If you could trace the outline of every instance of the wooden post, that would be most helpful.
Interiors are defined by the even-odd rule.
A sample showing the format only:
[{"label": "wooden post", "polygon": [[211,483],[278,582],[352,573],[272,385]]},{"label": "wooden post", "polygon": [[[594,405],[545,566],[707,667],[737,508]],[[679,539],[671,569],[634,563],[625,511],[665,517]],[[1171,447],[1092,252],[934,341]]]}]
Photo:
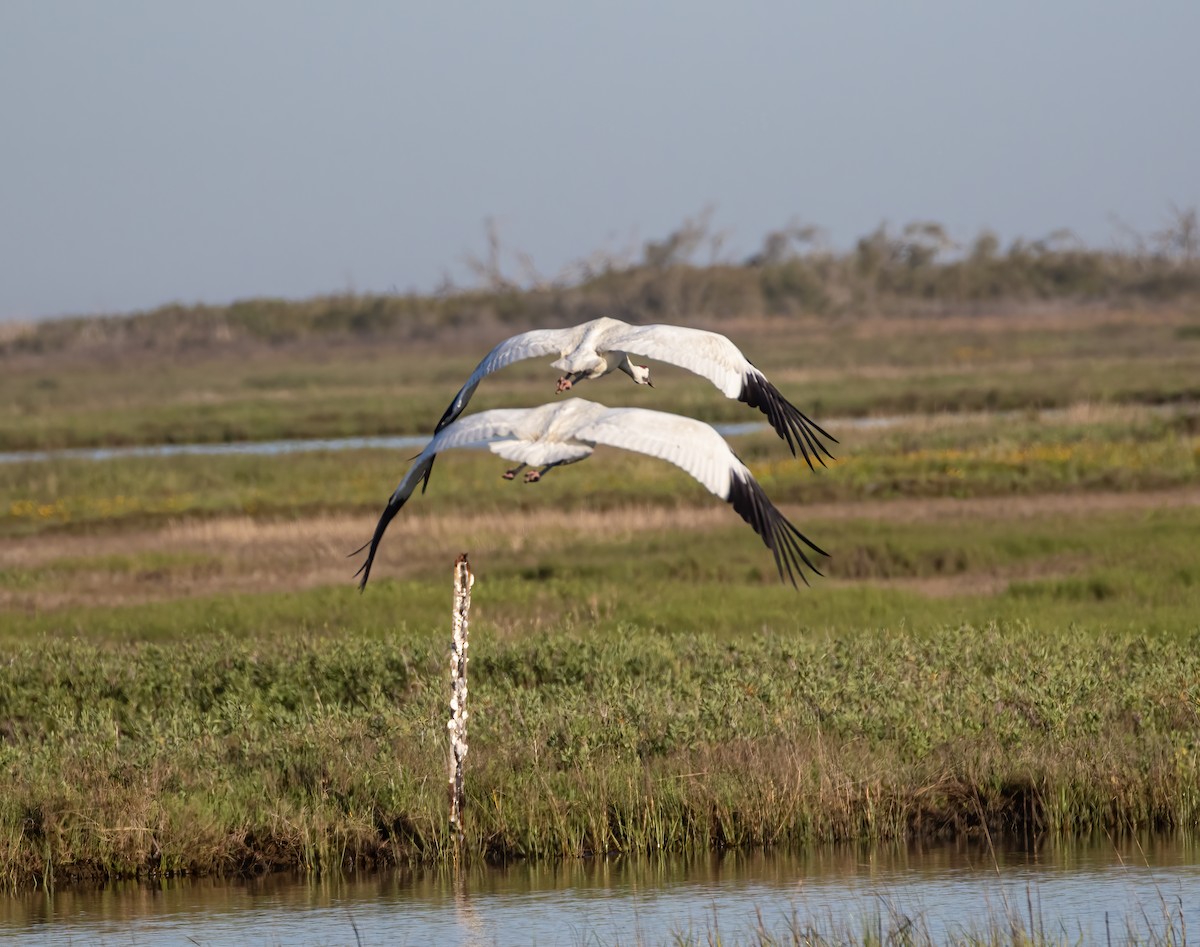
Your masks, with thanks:
[{"label": "wooden post", "polygon": [[463,553],[455,560],[454,575],[454,607],[452,619],[451,682],[450,718],[448,724],[450,748],[449,765],[450,826],[457,844],[463,839],[462,822],[464,799],[463,773],[465,757],[468,749],[467,734],[467,662],[470,598],[474,577],[470,569],[467,553]]}]

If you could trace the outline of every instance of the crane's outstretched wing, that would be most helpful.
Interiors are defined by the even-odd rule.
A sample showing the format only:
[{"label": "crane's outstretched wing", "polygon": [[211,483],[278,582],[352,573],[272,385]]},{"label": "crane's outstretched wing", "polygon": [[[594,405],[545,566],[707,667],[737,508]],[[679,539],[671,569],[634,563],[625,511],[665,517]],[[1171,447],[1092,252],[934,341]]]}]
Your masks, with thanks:
[{"label": "crane's outstretched wing", "polygon": [[[581,326],[562,329],[541,329],[528,331],[511,337],[498,344],[480,362],[444,412],[435,429],[435,435],[451,424],[461,415],[479,384],[486,376],[516,362],[531,358],[561,354],[574,344],[581,331]],[[422,480],[422,493],[425,492],[432,469],[432,462],[425,471]]]},{"label": "crane's outstretched wing", "polygon": [[731,504],[737,513],[752,527],[773,554],[780,576],[796,586],[796,576],[808,584],[802,565],[821,575],[800,544],[821,555],[829,555],[809,540],[772,504],[747,468],[712,427],[697,420],[663,412],[634,408],[611,409],[584,399],[575,398],[530,409],[499,409],[461,418],[437,433],[406,472],[380,517],[371,540],[352,555],[369,547],[367,559],[355,575],[361,577],[360,588],[364,588],[380,542],[389,524],[428,473],[438,452],[457,447],[487,446],[496,454],[526,463],[549,464],[584,459],[596,444],[618,447],[668,461],[686,471],[712,493]]},{"label": "crane's outstretched wing", "polygon": [[500,343],[483,358],[447,408],[435,429],[436,434],[452,423],[461,415],[478,385],[486,376],[518,361],[550,355],[559,356],[575,344],[575,340],[579,333],[579,326],[563,329],[538,329],[518,334]]},{"label": "crane's outstretched wing", "polygon": [[447,449],[489,446],[497,453],[507,457],[509,452],[501,446],[505,441],[517,448],[533,442],[528,433],[545,425],[540,424],[541,415],[558,406],[551,404],[539,409],[499,409],[482,412],[460,419],[436,434],[416,458],[390,498],[378,521],[371,540],[348,555],[353,556],[369,548],[367,558],[354,576],[361,576],[360,590],[364,589],[380,542],[388,526],[408,500],[419,482],[427,480],[437,453]]},{"label": "crane's outstretched wing", "polygon": [[753,528],[773,554],[781,577],[796,585],[796,574],[808,585],[801,563],[817,574],[821,574],[802,549],[801,542],[820,555],[829,556],[799,531],[771,502],[745,465],[739,460],[725,441],[711,426],[697,420],[663,412],[634,408],[609,409],[573,432],[578,439],[634,451],[668,461],[684,470],[714,494],[730,503],[738,514]]},{"label": "crane's outstretched wing", "polygon": [[717,333],[673,325],[630,326],[606,336],[605,345],[609,350],[625,352],[675,365],[708,379],[729,398],[741,401],[765,414],[773,428],[787,442],[794,456],[798,446],[802,456],[812,469],[814,458],[824,465],[822,453],[832,459],[833,455],[817,436],[822,436],[837,444],[837,440],[787,400],[762,372],[750,362],[730,339]]}]

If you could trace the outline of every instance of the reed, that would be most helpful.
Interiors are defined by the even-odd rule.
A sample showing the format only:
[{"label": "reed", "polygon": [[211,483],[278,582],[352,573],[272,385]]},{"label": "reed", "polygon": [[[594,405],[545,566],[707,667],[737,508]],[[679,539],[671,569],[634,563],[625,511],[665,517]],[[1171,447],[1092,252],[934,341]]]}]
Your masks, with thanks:
[{"label": "reed", "polygon": [[[1181,908],[1167,903],[1153,908],[1141,923],[1131,917],[1115,922],[1106,917],[1103,925],[1081,925],[1075,931],[1049,930],[1031,907],[1011,906],[968,924],[954,925],[947,931],[936,930],[925,912],[906,913],[887,902],[879,909],[856,920],[831,916],[811,918],[794,911],[792,918],[772,925],[760,915],[755,924],[738,928],[723,922],[719,912],[697,928],[676,931],[667,942],[674,947],[738,947],[742,945],[757,947],[1067,947],[1084,943],[1104,943],[1121,947],[1187,947],[1187,925]],[[635,943],[647,943],[639,937]]]}]

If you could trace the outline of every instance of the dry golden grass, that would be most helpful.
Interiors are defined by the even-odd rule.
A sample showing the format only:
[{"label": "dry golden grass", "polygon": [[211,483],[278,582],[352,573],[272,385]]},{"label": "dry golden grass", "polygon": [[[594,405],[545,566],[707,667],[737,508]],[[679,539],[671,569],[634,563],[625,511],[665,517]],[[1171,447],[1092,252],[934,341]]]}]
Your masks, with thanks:
[{"label": "dry golden grass", "polygon": [[1023,304],[1015,311],[994,311],[967,314],[895,316],[869,316],[853,321],[852,333],[856,338],[871,338],[913,335],[975,333],[986,335],[1006,335],[1014,333],[1044,331],[1071,331],[1075,329],[1136,326],[1176,327],[1193,324],[1195,320],[1194,312],[1188,308],[1171,306],[1105,308],[1052,303],[1043,305]]},{"label": "dry golden grass", "polygon": [[[374,530],[375,516],[321,515],[302,519],[265,521],[243,516],[172,522],[163,527],[104,534],[47,534],[7,541],[0,549],[0,569],[66,567],[60,579],[24,587],[0,587],[0,608],[30,611],[81,605],[113,605],[242,592],[277,592],[343,584],[349,586],[361,557],[347,558]],[[468,550],[477,561],[497,561],[513,556],[571,555],[571,547],[600,535],[613,542],[630,543],[639,535],[733,529],[740,525],[723,504],[677,509],[633,506],[601,511],[547,509],[467,515],[403,515],[394,520],[380,549],[374,574],[400,580],[428,575],[430,562],[447,561],[448,550]],[[784,506],[785,513],[813,534],[828,533],[822,526],[857,520],[894,524],[945,523],[950,530],[980,520],[1026,520],[1057,516],[1080,517],[1128,511],[1167,510],[1200,506],[1200,487],[1158,491],[959,498],[919,498]],[[827,581],[836,586],[863,583],[906,590],[930,597],[996,593],[1013,580],[1073,574],[1077,563],[1066,559],[948,575]],[[178,557],[146,568],[112,567],[147,554]]]}]

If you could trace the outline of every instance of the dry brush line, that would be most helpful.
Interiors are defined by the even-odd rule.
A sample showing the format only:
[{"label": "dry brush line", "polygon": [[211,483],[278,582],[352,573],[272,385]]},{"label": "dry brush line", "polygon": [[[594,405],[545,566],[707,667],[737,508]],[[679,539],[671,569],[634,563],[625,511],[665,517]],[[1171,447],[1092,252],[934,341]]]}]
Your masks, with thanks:
[{"label": "dry brush line", "polygon": [[950,519],[1018,519],[1039,518],[1049,515],[1079,516],[1134,511],[1187,508],[1200,506],[1200,488],[1188,487],[1158,491],[1075,493],[1054,493],[963,498],[943,497],[813,504],[801,507],[781,505],[791,515],[802,516],[808,521],[831,522],[860,519],[899,523],[940,521]]},{"label": "dry brush line", "polygon": [[[107,534],[51,534],[8,540],[0,549],[0,567],[38,567],[59,559],[190,551],[209,552],[251,562],[267,557],[282,563],[335,561],[344,570],[344,555],[369,536],[376,517],[372,514],[315,515],[296,520],[260,520],[245,516],[169,522],[162,527]],[[398,568],[415,551],[463,542],[502,553],[558,547],[565,536],[605,534],[618,540],[647,532],[717,529],[736,525],[723,506],[672,508],[632,505],[599,511],[546,509],[462,514],[419,514],[397,520],[380,557],[393,553],[392,568]],[[953,519],[1006,519],[1200,507],[1200,488],[1192,487],[1136,492],[1050,493],[1012,496],[911,498],[780,505],[788,515],[806,523],[857,520],[904,523]]]},{"label": "dry brush line", "polygon": [[[0,589],[0,609],[31,611],[82,605],[119,605],[232,593],[272,592],[349,584],[353,566],[345,557],[372,530],[372,516],[321,515],[298,520],[262,521],[243,516],[169,523],[162,528],[104,535],[44,535],[9,542],[0,548],[0,568],[52,568],[56,560],[73,559],[72,567],[56,581]],[[417,515],[398,521],[388,544],[381,549],[380,561],[390,578],[404,579],[428,575],[428,564],[469,546],[481,560],[556,550],[576,537],[602,535],[618,543],[649,532],[737,529],[724,507],[671,508],[631,506],[602,511],[546,509],[478,514]],[[783,506],[785,513],[812,528],[855,520],[898,523],[1033,519],[1200,507],[1200,487],[1148,492],[1071,493],[969,498],[913,498]],[[997,592],[1024,575],[1021,568],[979,574],[870,581],[934,598]],[[202,558],[143,569],[106,568],[103,557],[195,553]],[[99,558],[94,568],[85,567],[88,558]],[[1064,563],[1063,576],[1072,573],[1071,563]]]},{"label": "dry brush line", "polygon": [[891,317],[865,317],[853,321],[851,334],[856,338],[876,339],[882,337],[899,337],[916,335],[972,333],[987,335],[1052,331],[1064,332],[1104,327],[1139,326],[1173,327],[1192,324],[1195,319],[1186,308],[1172,307],[1104,309],[1059,303],[1026,304],[1017,312],[1000,312],[966,315]]},{"label": "dry brush line", "polygon": [[[56,608],[79,604],[108,605],[167,600],[220,593],[295,590],[345,583],[350,587],[354,566],[346,557],[374,527],[371,517],[323,515],[297,521],[259,521],[243,516],[171,523],[159,529],[106,535],[49,535],[16,541],[0,550],[0,568],[52,568],[56,561],[73,560],[73,566],[62,579],[42,588],[0,588],[0,608],[28,610]],[[617,541],[641,532],[674,529],[704,530],[738,526],[725,508],[671,510],[640,507],[608,512],[550,510],[520,513],[487,513],[475,515],[414,516],[397,523],[378,557],[392,579],[429,574],[429,565],[466,545],[487,558],[557,549],[572,538],[602,533]],[[171,553],[200,553],[203,561],[137,570],[106,569],[103,558]],[[79,567],[78,560],[99,559],[94,569]]]},{"label": "dry brush line", "polygon": [[[276,555],[287,560],[334,557],[345,567],[344,556],[372,532],[376,515],[319,515],[293,520],[259,520],[245,516],[171,522],[161,527],[109,534],[52,534],[12,540],[0,549],[0,566],[40,566],[62,558],[193,550],[243,555],[248,558]],[[538,544],[557,546],[563,535],[589,534],[602,530],[633,533],[668,528],[708,528],[730,522],[725,508],[682,510],[634,506],[609,511],[563,511],[554,509],[473,514],[413,515],[396,521],[380,554],[385,557],[388,549],[413,551],[414,543],[424,546],[478,541],[494,548],[516,551]]]},{"label": "dry brush line", "polygon": [[[772,367],[770,376],[778,383],[805,384],[809,385],[860,380],[898,381],[943,376],[967,376],[983,368],[996,375],[1022,376],[1043,373],[1050,375],[1067,375],[1077,372],[1081,359],[1067,355],[1049,357],[1032,357],[998,360],[987,356],[978,362],[968,359],[944,362],[937,365],[922,364],[908,365],[861,362],[852,367]],[[1113,372],[1131,361],[1127,356],[1115,355],[1107,358],[1091,358],[1086,361],[1092,370],[1107,366]],[[982,416],[989,412],[974,412]],[[1165,351],[1160,357],[1167,358]]]}]

